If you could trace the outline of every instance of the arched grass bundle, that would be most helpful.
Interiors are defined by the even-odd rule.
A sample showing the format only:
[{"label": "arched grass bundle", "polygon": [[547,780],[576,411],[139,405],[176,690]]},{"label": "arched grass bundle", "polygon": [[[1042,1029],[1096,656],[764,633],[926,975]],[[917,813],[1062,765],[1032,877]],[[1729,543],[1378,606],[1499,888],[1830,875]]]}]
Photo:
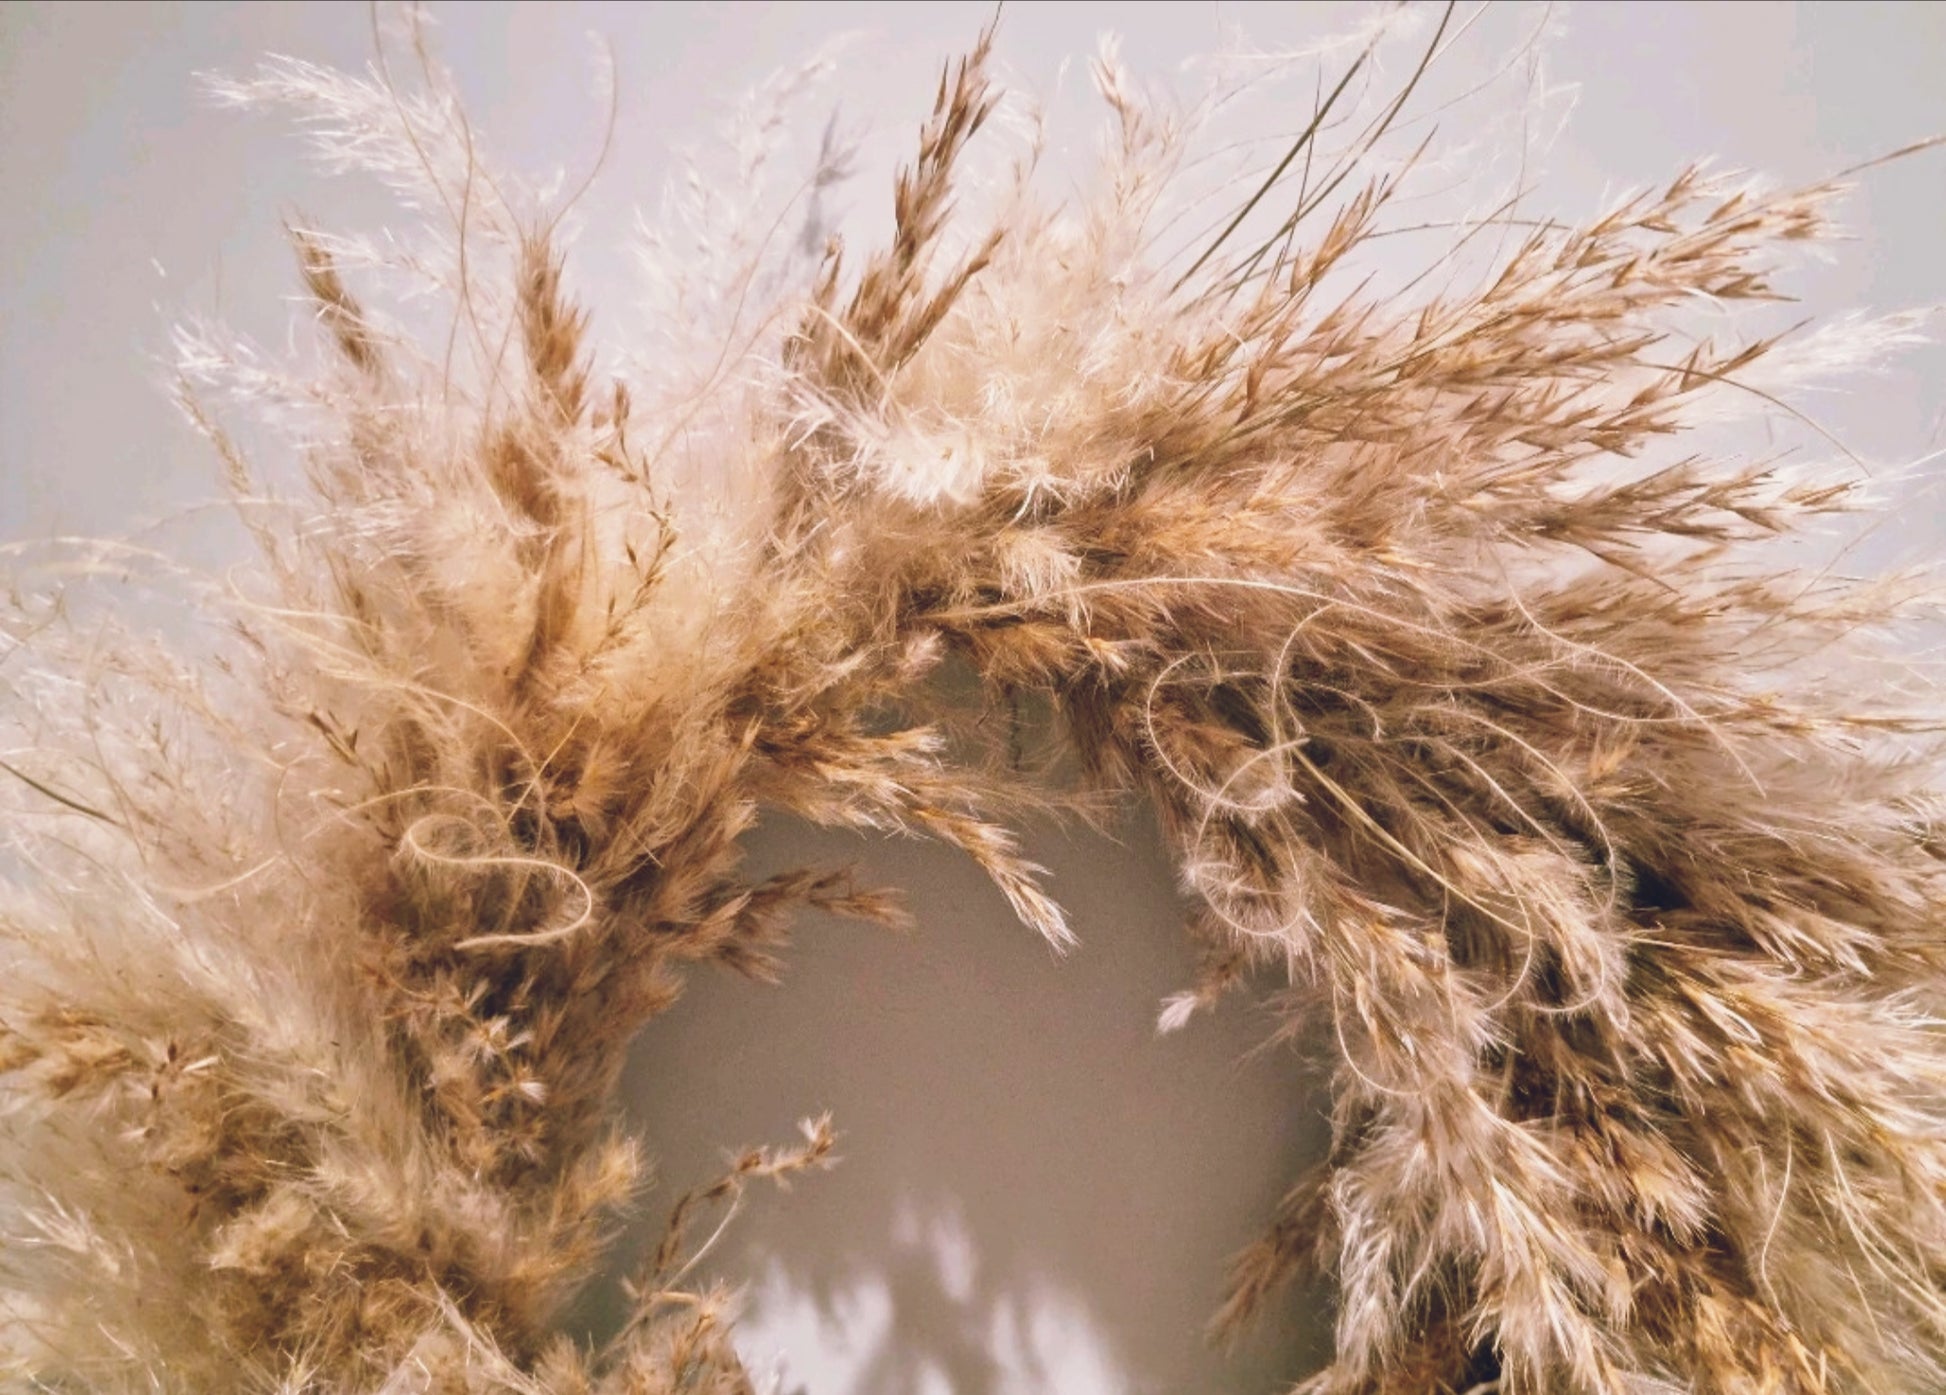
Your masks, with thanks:
[{"label": "arched grass bundle", "polygon": [[[1232,990],[1276,992],[1282,1022],[1333,1043],[1333,1146],[1237,1261],[1219,1326],[1235,1327],[1311,1268],[1335,1291],[1336,1351],[1311,1395],[1922,1393],[1946,1383],[1946,1090],[1937,688],[1900,665],[1902,626],[1931,605],[1922,583],[1807,570],[1790,540],[1862,501],[1855,469],[1778,461],[1762,423],[1803,430],[1782,390],[1909,340],[1903,318],[1770,335],[1746,329],[1782,261],[1823,236],[1838,185],[1779,193],[1687,170],[1571,224],[1490,208],[1441,232],[1419,275],[1364,279],[1416,176],[1441,158],[1411,102],[1463,15],[1396,14],[1329,58],[1293,140],[1235,166],[1207,133],[1224,100],[1290,65],[1241,69],[1200,106],[1149,97],[1106,49],[1092,71],[1112,122],[1094,179],[1062,200],[1033,179],[1033,129],[999,122],[986,37],[944,71],[881,247],[857,252],[822,238],[813,195],[844,172],[841,142],[774,181],[764,111],[750,116],[737,188],[697,188],[660,245],[654,338],[627,344],[565,288],[565,210],[491,170],[430,57],[358,78],[284,58],[215,88],[227,101],[292,107],[325,161],[378,175],[414,224],[395,239],[291,228],[319,353],[284,364],[201,327],[180,336],[182,400],[226,462],[259,562],[219,584],[173,579],[222,637],[181,650],[112,641],[82,602],[23,579],[5,618],[6,973],[0,975],[0,1361],[19,1390],[613,1395],[750,1389],[731,1342],[732,1294],[695,1283],[694,1258],[745,1188],[829,1162],[830,1120],[687,1198],[627,1284],[630,1317],[597,1351],[560,1332],[644,1170],[610,1103],[629,1039],[703,962],[770,976],[796,908],[896,922],[898,899],[824,867],[746,880],[738,840],[765,814],[935,838],[965,853],[1054,947],[1072,935],[1015,834],[1022,814],[1147,801],[1177,856],[1206,970],[1160,1014],[1172,1031]],[[305,466],[304,491],[276,498],[231,430],[233,398],[264,408]],[[1394,42],[1414,55],[1375,82],[1373,54]],[[967,183],[967,163],[1013,152],[1016,165]]]}]

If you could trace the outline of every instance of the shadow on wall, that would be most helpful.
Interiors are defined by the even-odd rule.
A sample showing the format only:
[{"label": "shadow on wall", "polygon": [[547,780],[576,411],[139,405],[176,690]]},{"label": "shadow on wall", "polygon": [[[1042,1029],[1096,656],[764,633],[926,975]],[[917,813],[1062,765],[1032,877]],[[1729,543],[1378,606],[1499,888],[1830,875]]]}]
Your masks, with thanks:
[{"label": "shadow on wall", "polygon": [[1259,1234],[1288,1183],[1328,1142],[1320,1075],[1287,1050],[1259,1051],[1272,1022],[1240,998],[1167,1038],[1153,1027],[1161,998],[1188,985],[1193,964],[1167,856],[1152,828],[1138,825],[1118,844],[1086,830],[1042,835],[1030,851],[1049,867],[1083,945],[1058,961],[963,857],[929,844],[861,841],[792,825],[766,829],[751,840],[751,871],[860,860],[860,884],[904,887],[919,927],[909,937],[807,915],[781,988],[699,974],[680,1004],[646,1028],[633,1053],[623,1099],[654,1150],[659,1185],[618,1254],[641,1254],[679,1193],[719,1175],[723,1147],[791,1140],[798,1117],[832,1110],[842,1164],[780,1196],[761,1188],[709,1261],[714,1277],[750,1285],[738,1342],[755,1376],[810,1395],[990,1394],[1281,1390],[1323,1361],[1331,1318],[1320,1293],[1294,1290],[1231,1351],[1209,1348],[1201,1334],[1220,1301],[1228,1257]]}]

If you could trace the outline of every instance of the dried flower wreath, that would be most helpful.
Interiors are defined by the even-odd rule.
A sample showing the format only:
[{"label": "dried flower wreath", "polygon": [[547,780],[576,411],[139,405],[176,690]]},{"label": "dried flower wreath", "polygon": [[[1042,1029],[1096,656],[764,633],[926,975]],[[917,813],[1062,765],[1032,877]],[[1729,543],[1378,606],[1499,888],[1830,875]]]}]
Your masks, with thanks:
[{"label": "dried flower wreath", "polygon": [[[1515,236],[1473,279],[1376,291],[1353,275],[1412,163],[1375,156],[1454,21],[1427,11],[1419,67],[1358,122],[1347,94],[1372,51],[1355,49],[1272,169],[1229,186],[1227,211],[1179,256],[1156,230],[1192,179],[1197,120],[1142,96],[1108,52],[1094,68],[1116,132],[1095,185],[1065,209],[1038,202],[1025,161],[990,219],[955,209],[956,173],[995,107],[985,37],[943,77],[882,251],[804,255],[751,210],[710,208],[653,350],[612,372],[564,287],[558,216],[488,171],[433,64],[414,87],[276,59],[220,96],[296,107],[326,159],[377,173],[440,235],[383,242],[293,228],[324,357],[282,369],[208,329],[182,335],[183,402],[225,460],[262,565],[192,594],[227,637],[177,658],[77,620],[79,600],[18,585],[5,629],[6,971],[0,982],[3,1369],[15,1390],[545,1393],[745,1390],[724,1290],[695,1284],[693,1233],[752,1185],[827,1162],[827,1121],[685,1199],[628,1286],[631,1316],[598,1351],[555,1329],[562,1307],[590,1278],[643,1166],[609,1104],[628,1040],[702,962],[769,975],[793,907],[896,920],[896,900],[823,869],[741,880],[738,840],[762,813],[931,836],[966,852],[1052,945],[1071,935],[1009,828],[1021,811],[1141,796],[1159,813],[1196,904],[1203,977],[1162,1013],[1169,1029],[1256,974],[1287,984],[1286,1021],[1325,1025],[1337,1049],[1332,1148],[1237,1264],[1219,1325],[1238,1325],[1307,1265],[1336,1284],[1336,1354],[1306,1392],[1877,1392],[1937,1390],[1946,1378],[1946,1103],[1936,691],[1896,680],[1887,628],[1927,599],[1919,584],[1802,574],[1782,540],[1859,501],[1853,473],[1655,450],[1731,403],[1790,412],[1764,383],[1898,343],[1903,321],[1685,347],[1679,316],[1766,300],[1777,254],[1823,234],[1830,187],[1772,195],[1687,172],[1576,227],[1491,216],[1453,231],[1448,264],[1484,229]],[[209,402],[226,390],[267,405],[300,443],[311,493],[274,502]],[[1058,754],[1028,762],[964,717],[995,694],[1042,716]],[[357,283],[431,291],[451,316],[421,334],[367,305]],[[837,176],[844,156],[828,146],[799,195]]]}]

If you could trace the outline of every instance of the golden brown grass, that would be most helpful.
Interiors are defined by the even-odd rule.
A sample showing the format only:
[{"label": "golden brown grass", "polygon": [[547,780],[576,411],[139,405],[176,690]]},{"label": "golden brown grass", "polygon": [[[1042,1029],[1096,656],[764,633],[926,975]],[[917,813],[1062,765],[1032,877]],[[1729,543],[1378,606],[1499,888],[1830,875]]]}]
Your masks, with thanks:
[{"label": "golden brown grass", "polygon": [[[1100,60],[1115,132],[1094,190],[1056,209],[1022,176],[992,219],[956,204],[961,161],[994,110],[985,37],[944,75],[885,248],[851,266],[834,247],[804,275],[748,222],[722,230],[727,270],[676,285],[668,341],[621,376],[566,287],[557,218],[487,171],[449,93],[274,61],[225,96],[297,105],[326,156],[376,171],[439,231],[395,251],[306,227],[292,230],[324,357],[278,370],[201,330],[184,334],[184,400],[220,450],[263,556],[254,574],[191,594],[228,637],[184,659],[123,639],[25,585],[8,619],[6,749],[14,882],[0,1010],[6,1113],[0,1353],[21,1390],[649,1392],[748,1390],[729,1338],[733,1296],[694,1284],[695,1260],[748,1184],[827,1163],[829,1122],[689,1197],[629,1285],[632,1317],[598,1352],[554,1330],[644,1173],[610,1103],[628,1040],[702,962],[769,976],[796,907],[895,922],[896,900],[823,869],[746,882],[738,840],[761,815],[927,835],[964,850],[1053,945],[1072,937],[1009,827],[1024,809],[1144,797],[1175,846],[1208,971],[1162,1012],[1168,1030],[1242,983],[1275,981],[1292,1031],[1321,1025],[1335,1047],[1333,1145],[1235,1266],[1226,1329],[1314,1265],[1336,1282],[1336,1355],[1303,1391],[1763,1395],[1933,1391],[1946,1379],[1946,1142],[1935,689],[1893,676],[1896,629],[1924,589],[1800,572],[1783,541],[1859,501],[1849,471],[1656,451],[1726,406],[1773,405],[1759,375],[1777,339],[1684,340],[1684,314],[1768,299],[1779,256],[1824,234],[1833,187],[1771,194],[1686,171],[1579,224],[1477,224],[1517,236],[1478,279],[1367,293],[1354,275],[1412,166],[1365,164],[1404,110],[1417,74],[1348,127],[1333,83],[1273,174],[1236,184],[1202,242],[1166,257],[1154,236],[1199,132]],[[273,501],[207,401],[234,387],[293,424],[309,492]],[[1046,706],[1067,756],[1035,768],[968,720],[955,660],[995,699]],[[446,297],[452,328],[420,343],[365,306],[399,280]]]}]

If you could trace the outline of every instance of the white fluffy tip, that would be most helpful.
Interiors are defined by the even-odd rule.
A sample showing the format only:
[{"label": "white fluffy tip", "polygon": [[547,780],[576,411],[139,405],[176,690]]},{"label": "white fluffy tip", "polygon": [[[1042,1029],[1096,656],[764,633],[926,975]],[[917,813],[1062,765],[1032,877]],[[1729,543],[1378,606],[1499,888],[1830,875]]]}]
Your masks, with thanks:
[{"label": "white fluffy tip", "polygon": [[1198,996],[1190,991],[1173,995],[1163,1000],[1162,1009],[1157,1020],[1157,1031],[1159,1035],[1166,1035],[1178,1031],[1187,1024],[1199,1005]]}]

